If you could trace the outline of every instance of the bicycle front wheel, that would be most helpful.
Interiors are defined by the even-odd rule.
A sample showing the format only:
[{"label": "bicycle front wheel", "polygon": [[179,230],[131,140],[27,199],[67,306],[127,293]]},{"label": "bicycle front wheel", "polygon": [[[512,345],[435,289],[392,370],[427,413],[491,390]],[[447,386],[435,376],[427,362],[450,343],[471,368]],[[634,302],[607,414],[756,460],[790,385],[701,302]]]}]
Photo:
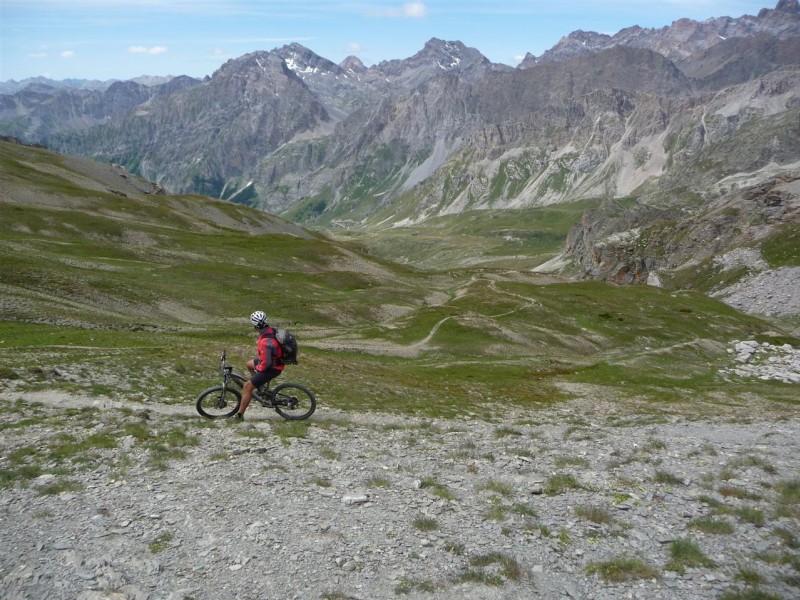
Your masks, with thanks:
[{"label": "bicycle front wheel", "polygon": [[219,385],[210,388],[200,393],[196,400],[196,408],[199,414],[205,417],[213,419],[218,418],[230,417],[238,410],[241,400],[241,393],[237,390]]},{"label": "bicycle front wheel", "polygon": [[316,408],[316,399],[312,391],[303,385],[292,383],[285,383],[277,386],[274,390],[274,408],[279,415],[290,420],[302,420],[311,416]]}]

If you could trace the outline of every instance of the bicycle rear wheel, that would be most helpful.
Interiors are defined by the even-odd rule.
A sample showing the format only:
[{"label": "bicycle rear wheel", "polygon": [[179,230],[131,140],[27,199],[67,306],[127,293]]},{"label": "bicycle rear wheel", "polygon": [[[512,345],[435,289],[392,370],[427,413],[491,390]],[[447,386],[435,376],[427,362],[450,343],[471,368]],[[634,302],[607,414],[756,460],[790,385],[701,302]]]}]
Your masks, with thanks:
[{"label": "bicycle rear wheel", "polygon": [[316,408],[316,399],[312,391],[303,385],[292,383],[284,383],[276,387],[273,392],[274,398],[273,402],[276,412],[281,416],[290,420],[302,420],[307,418],[312,415]]},{"label": "bicycle rear wheel", "polygon": [[230,417],[238,410],[241,400],[241,394],[237,389],[226,388],[220,385],[209,388],[199,394],[196,400],[196,408],[199,414],[205,417],[213,419],[218,418]]}]

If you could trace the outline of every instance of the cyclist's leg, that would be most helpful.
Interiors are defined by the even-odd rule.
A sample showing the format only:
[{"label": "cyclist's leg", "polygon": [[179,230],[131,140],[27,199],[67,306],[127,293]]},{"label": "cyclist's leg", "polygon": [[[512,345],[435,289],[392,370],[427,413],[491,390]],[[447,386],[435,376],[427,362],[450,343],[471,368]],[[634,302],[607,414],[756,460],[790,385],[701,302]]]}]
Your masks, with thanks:
[{"label": "cyclist's leg", "polygon": [[270,382],[277,377],[282,373],[282,370],[280,370],[275,368],[271,368],[264,371],[267,375],[266,383]]},{"label": "cyclist's leg", "polygon": [[274,379],[281,375],[284,371],[281,369],[274,368],[270,370],[273,372],[273,373],[270,379]]},{"label": "cyclist's leg", "polygon": [[[262,385],[268,389],[271,382],[273,380],[281,374],[283,371],[275,368],[270,368],[265,371],[266,375],[266,379],[265,383],[258,387],[260,392]],[[262,394],[262,398],[267,399],[272,395],[268,393],[264,393],[266,394]]]},{"label": "cyclist's leg", "polygon": [[[242,400],[238,411],[239,415],[243,415],[249,406],[254,389],[268,382],[272,378],[269,376],[271,369],[264,371],[256,371],[250,379],[243,386]],[[250,366],[248,362],[248,368]]]},{"label": "cyclist's leg", "polygon": [[255,358],[248,361],[246,366],[252,377],[256,372],[256,368],[260,362],[259,358]]},{"label": "cyclist's leg", "polygon": [[255,387],[249,379],[243,386],[242,399],[238,411],[237,417],[241,418],[249,406],[252,397],[253,391]]},{"label": "cyclist's leg", "polygon": [[[263,371],[255,371],[252,377],[244,384],[241,403],[239,408],[238,415],[242,416],[249,406],[252,399],[252,395],[256,388],[260,388],[281,374],[283,371],[275,368],[270,368]],[[258,358],[253,361],[248,362],[248,369],[251,365],[255,368],[258,364]]]}]

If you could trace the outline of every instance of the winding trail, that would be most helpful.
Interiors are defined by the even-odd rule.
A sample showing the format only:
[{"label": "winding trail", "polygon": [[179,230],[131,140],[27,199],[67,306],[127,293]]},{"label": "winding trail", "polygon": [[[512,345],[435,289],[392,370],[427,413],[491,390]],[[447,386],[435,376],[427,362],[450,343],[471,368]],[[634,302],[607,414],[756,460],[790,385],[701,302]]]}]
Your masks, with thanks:
[{"label": "winding trail", "polygon": [[[416,358],[424,351],[430,349],[432,340],[440,328],[448,321],[456,318],[453,314],[443,318],[434,324],[426,336],[418,341],[408,344],[397,344],[386,340],[370,339],[361,339],[351,334],[344,334],[340,336],[329,336],[324,339],[308,340],[303,343],[319,349],[361,351],[372,354],[405,358]],[[512,297],[520,300],[520,305],[508,311],[494,315],[489,315],[490,318],[501,318],[540,304],[537,300],[511,292],[498,289],[496,281],[486,277],[474,277],[459,287],[452,296],[457,299],[467,294],[470,288],[479,283],[487,283],[492,292]],[[385,319],[381,324],[391,328],[400,318]],[[448,302],[441,302],[435,306],[444,306]]]}]

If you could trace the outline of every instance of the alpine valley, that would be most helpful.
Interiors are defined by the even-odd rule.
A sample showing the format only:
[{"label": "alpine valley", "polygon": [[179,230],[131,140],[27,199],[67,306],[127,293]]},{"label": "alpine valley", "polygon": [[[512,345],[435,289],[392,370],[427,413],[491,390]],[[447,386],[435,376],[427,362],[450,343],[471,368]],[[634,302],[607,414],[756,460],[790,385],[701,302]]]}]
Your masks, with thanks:
[{"label": "alpine valley", "polygon": [[[201,81],[185,76],[102,82],[29,80],[0,85],[0,598],[103,600],[530,600],[790,600],[800,595],[800,2],[782,0],[754,16],[677,22],[660,29],[627,28],[613,35],[575,31],[540,56],[527,56],[516,68],[495,64],[461,42],[431,39],[416,55],[367,67],[352,56],[338,65],[297,44],[238,57]],[[242,420],[198,416],[197,400],[215,398],[222,415],[241,409],[220,363],[245,374],[257,338],[248,316],[256,309],[296,335],[301,353],[276,383],[295,382],[312,389],[319,404],[309,419],[289,421],[254,401]]]},{"label": "alpine valley", "polygon": [[572,277],[698,289],[747,310],[799,323],[800,307],[800,2],[782,0],[754,16],[712,18],[703,22],[682,19],[658,30],[633,26],[611,35],[576,30],[538,58],[529,54],[516,68],[491,62],[478,51],[457,41],[430,40],[416,55],[367,67],[354,56],[337,65],[296,43],[231,59],[203,81],[184,76],[108,82],[58,82],[38,80],[0,83],[0,133],[59,152],[119,165],[173,193],[202,194],[258,208],[336,237],[355,240],[373,254],[428,269],[474,266],[557,273]]}]

